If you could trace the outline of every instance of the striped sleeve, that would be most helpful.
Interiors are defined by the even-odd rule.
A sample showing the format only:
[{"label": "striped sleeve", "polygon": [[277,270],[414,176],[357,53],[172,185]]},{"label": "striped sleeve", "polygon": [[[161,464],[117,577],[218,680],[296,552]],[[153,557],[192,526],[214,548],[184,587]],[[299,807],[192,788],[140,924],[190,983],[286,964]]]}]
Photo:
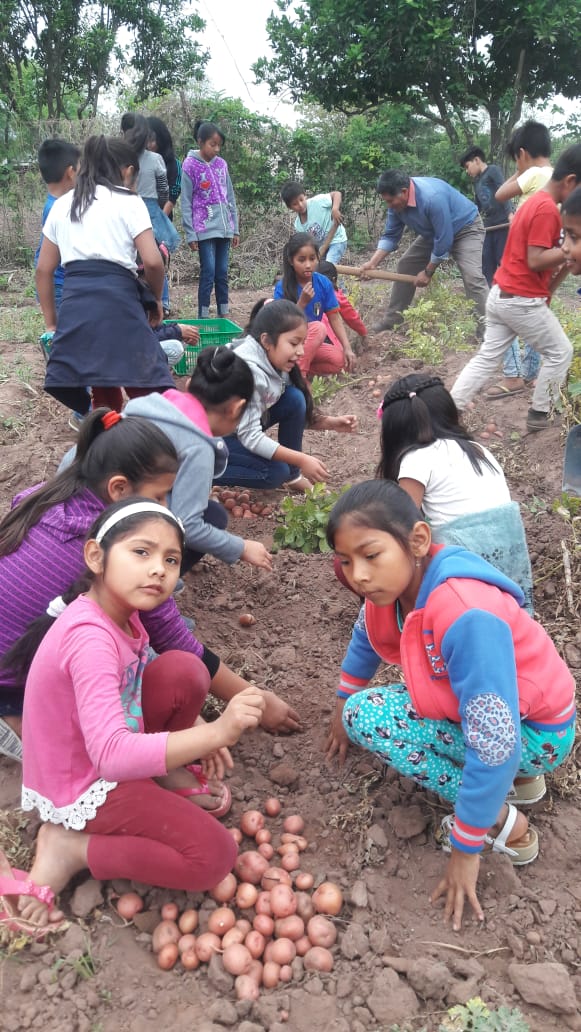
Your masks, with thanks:
[{"label": "striped sleeve", "polygon": [[453,846],[459,850],[466,853],[480,853],[483,847],[485,836],[489,828],[482,828],[470,825],[460,820],[456,814],[450,835],[450,839]]}]

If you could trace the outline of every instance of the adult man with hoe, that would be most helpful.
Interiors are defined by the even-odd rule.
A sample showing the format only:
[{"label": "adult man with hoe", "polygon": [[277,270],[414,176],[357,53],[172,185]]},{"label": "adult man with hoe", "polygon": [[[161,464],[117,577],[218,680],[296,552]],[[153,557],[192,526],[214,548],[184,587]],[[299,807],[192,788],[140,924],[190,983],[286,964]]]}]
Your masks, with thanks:
[{"label": "adult man with hoe", "polygon": [[391,169],[381,174],[377,184],[377,192],[387,204],[388,212],[385,228],[373,257],[362,266],[362,270],[376,269],[387,255],[397,248],[406,226],[416,232],[416,237],[397,264],[397,273],[412,274],[416,279],[411,283],[397,281],[392,288],[388,309],[383,319],[371,329],[376,332],[392,329],[403,321],[402,312],[410,305],[417,287],[427,287],[439,264],[449,257],[454,258],[462,276],[466,296],[475,302],[481,326],[483,327],[488,288],[482,269],[482,252],[485,235],[483,224],[475,204],[443,180],[426,177],[411,177],[399,170]]}]

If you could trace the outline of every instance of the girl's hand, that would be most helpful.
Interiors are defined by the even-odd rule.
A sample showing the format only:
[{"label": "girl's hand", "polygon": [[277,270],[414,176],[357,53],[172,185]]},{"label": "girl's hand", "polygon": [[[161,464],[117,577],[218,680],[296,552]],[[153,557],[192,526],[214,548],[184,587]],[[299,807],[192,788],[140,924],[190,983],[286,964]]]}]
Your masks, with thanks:
[{"label": "girl's hand", "polygon": [[344,763],[349,745],[349,739],[343,724],[342,717],[345,700],[337,698],[335,711],[328,734],[325,745],[326,759],[331,760],[337,754],[341,766]]},{"label": "girl's hand", "polygon": [[264,690],[263,694],[265,705],[261,721],[261,727],[269,732],[285,734],[301,730],[300,717],[296,711],[273,692]]},{"label": "girl's hand", "polygon": [[430,897],[430,902],[435,903],[440,897],[445,896],[444,916],[447,923],[452,917],[452,926],[454,931],[460,931],[466,897],[471,905],[475,915],[481,923],[485,918],[476,893],[476,889],[480,860],[479,854],[473,854],[463,853],[453,847],[444,877]]},{"label": "girl's hand", "polygon": [[219,731],[220,737],[226,746],[233,746],[239,739],[242,733],[246,730],[255,728],[260,724],[265,706],[264,693],[258,688],[254,686],[249,686],[231,699],[223,713],[214,724],[215,729]]},{"label": "girl's hand", "polygon": [[223,780],[224,778],[226,769],[233,769],[234,763],[230,752],[228,748],[224,747],[205,757],[201,762],[202,769],[204,774],[208,780],[214,779]]},{"label": "girl's hand", "polygon": [[198,251],[198,242],[196,241],[190,241],[188,245],[191,251]]},{"label": "girl's hand", "polygon": [[195,345],[199,342],[200,336],[198,327],[180,323],[177,323],[182,334],[183,343],[189,345]]},{"label": "girl's hand", "polygon": [[301,294],[297,303],[300,308],[304,309],[315,297],[315,293],[312,281],[310,281],[303,286]]},{"label": "girl's hand", "polygon": [[239,235],[234,235],[232,239],[232,246],[235,248],[239,246],[240,239]]},{"label": "girl's hand", "polygon": [[344,360],[345,368],[347,372],[351,372],[355,369],[356,361],[356,357],[354,353],[350,347],[348,349],[344,348]]},{"label": "girl's hand", "polygon": [[245,541],[243,550],[240,559],[244,562],[267,570],[271,573],[273,566],[272,556],[261,542],[253,541]]},{"label": "girl's hand", "polygon": [[301,471],[308,480],[316,482],[326,482],[330,476],[329,472],[320,460],[313,456],[304,455],[300,464]]}]

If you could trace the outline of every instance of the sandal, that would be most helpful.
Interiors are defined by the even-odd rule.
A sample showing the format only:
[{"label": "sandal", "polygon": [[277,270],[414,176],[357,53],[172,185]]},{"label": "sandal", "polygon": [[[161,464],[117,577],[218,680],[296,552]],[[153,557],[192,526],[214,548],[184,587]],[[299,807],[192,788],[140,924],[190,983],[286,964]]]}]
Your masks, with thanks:
[{"label": "sandal", "polygon": [[546,784],[544,775],[539,775],[528,781],[522,782],[515,782],[506,797],[506,802],[514,804],[518,806],[530,806],[542,800],[546,793]]},{"label": "sandal", "polygon": [[28,937],[36,941],[43,939],[50,933],[62,931],[69,927],[69,922],[65,920],[53,922],[43,926],[39,926],[22,918],[12,904],[6,897],[24,895],[35,897],[47,905],[49,912],[53,909],[55,894],[49,886],[39,886],[31,881],[27,872],[12,868],[9,876],[0,876],[0,926],[6,927],[11,931]]},{"label": "sandal", "polygon": [[485,394],[485,398],[488,400],[497,400],[506,398],[510,396],[522,393],[526,387],[522,386],[510,388],[500,383],[491,386]]},{"label": "sandal", "polygon": [[[508,814],[504,824],[495,836],[487,834],[484,839],[485,846],[491,847],[483,852],[499,852],[508,856],[514,866],[523,866],[532,862],[537,858],[539,851],[539,843],[537,831],[529,826],[524,836],[508,845],[507,840],[513,829],[518,816],[518,811],[512,804],[508,803]],[[451,814],[444,816],[435,838],[445,853],[451,852],[452,847],[450,839],[450,834],[454,823],[455,815]]]},{"label": "sandal", "polygon": [[[172,788],[171,791],[175,794],[185,798],[189,798],[200,795],[211,795],[208,780],[204,774],[201,765],[197,764],[192,764],[185,767],[199,782],[199,786],[191,786],[180,788]],[[230,811],[232,803],[232,797],[230,789],[226,783],[222,782],[221,785],[222,791],[220,797],[220,802],[217,807],[210,809],[204,808],[206,812],[212,815],[218,819],[224,816]]]}]

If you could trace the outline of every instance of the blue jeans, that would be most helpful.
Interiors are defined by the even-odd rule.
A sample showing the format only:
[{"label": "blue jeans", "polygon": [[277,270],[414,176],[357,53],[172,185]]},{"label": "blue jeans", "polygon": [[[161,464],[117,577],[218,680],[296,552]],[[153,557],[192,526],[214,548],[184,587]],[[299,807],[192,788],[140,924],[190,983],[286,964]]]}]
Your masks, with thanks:
[{"label": "blue jeans", "polygon": [[527,381],[531,381],[535,379],[538,373],[541,362],[541,356],[528,344],[524,342],[524,352],[522,358],[519,339],[515,338],[505,354],[503,365],[503,375],[507,378],[515,378],[520,377]]},{"label": "blue jeans", "polygon": [[325,259],[335,265],[339,264],[345,253],[347,248],[347,241],[338,242],[332,241],[326,253]]},{"label": "blue jeans", "polygon": [[200,274],[198,292],[198,318],[208,318],[212,290],[215,286],[216,302],[219,316],[225,316],[229,313],[228,276],[228,266],[231,241],[227,238],[217,237],[198,241],[198,249],[200,265]]},{"label": "blue jeans", "polygon": [[[209,500],[208,505],[204,513],[204,522],[210,524],[218,529],[225,530],[228,524],[228,512],[222,504],[213,500]],[[205,553],[188,547],[186,547],[183,554],[180,572],[182,576],[201,560]]]},{"label": "blue jeans", "polygon": [[[215,483],[222,485],[234,485],[257,489],[272,489],[301,475],[299,468],[273,459],[269,460],[255,454],[241,444],[235,434],[225,438],[229,453],[228,465],[224,474]],[[302,440],[306,416],[306,404],[305,397],[299,389],[291,385],[287,387],[279,401],[268,410],[266,428],[278,424],[278,445],[297,451],[302,451]]]}]

